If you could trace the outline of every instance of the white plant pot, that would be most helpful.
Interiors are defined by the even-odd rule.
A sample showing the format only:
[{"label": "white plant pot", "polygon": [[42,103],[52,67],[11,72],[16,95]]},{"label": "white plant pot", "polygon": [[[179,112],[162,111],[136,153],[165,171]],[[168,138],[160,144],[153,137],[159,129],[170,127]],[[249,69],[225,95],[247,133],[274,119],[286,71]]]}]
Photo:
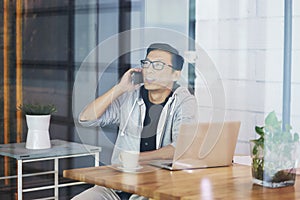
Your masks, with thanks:
[{"label": "white plant pot", "polygon": [[46,149],[51,148],[50,138],[49,133],[49,129],[50,119],[51,115],[26,115],[26,119],[28,128],[26,143],[26,148],[29,149]]}]

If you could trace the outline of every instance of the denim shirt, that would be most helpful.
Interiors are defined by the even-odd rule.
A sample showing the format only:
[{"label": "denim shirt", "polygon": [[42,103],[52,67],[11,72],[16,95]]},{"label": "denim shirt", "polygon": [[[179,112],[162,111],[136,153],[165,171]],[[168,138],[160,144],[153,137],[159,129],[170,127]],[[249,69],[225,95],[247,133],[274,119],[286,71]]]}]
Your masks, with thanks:
[{"label": "denim shirt", "polygon": [[[95,120],[91,121],[79,121],[81,125],[88,127],[91,126],[98,126],[102,127],[107,125],[114,124],[119,125],[119,130],[118,135],[113,152],[111,162],[113,164],[119,164],[119,153],[123,150],[129,150],[140,151],[140,136],[143,128],[143,124],[145,117],[146,108],[143,100],[140,95],[140,90],[138,89],[131,92],[125,93],[115,100],[107,109],[102,116]],[[172,144],[175,148],[180,126],[183,123],[191,123],[197,119],[197,105],[196,98],[184,87],[178,87],[173,93],[173,95],[169,98],[162,111],[158,123],[156,141],[156,149]]]}]

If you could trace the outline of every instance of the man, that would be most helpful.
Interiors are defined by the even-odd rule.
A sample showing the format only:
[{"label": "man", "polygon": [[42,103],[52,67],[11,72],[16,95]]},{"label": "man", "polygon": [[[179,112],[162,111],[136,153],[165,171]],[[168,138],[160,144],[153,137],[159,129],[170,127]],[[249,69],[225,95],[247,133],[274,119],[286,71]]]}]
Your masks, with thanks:
[{"label": "man", "polygon": [[[172,159],[180,126],[183,123],[188,123],[196,119],[197,104],[194,96],[190,94],[187,88],[179,86],[176,82],[180,77],[184,59],[179,54],[177,50],[168,44],[160,43],[154,43],[148,47],[145,60],[141,60],[141,69],[133,68],[128,70],[123,76],[119,83],[88,105],[80,115],[80,123],[85,126],[105,126],[109,124],[115,124],[119,125],[119,131],[112,157],[112,164],[119,163],[119,153],[123,150],[129,150],[140,151],[140,162],[156,159]],[[83,192],[73,199],[120,199],[118,193],[111,189],[97,186]],[[144,83],[134,85],[132,82],[132,72],[142,72]],[[147,199],[140,196],[139,199]]]}]

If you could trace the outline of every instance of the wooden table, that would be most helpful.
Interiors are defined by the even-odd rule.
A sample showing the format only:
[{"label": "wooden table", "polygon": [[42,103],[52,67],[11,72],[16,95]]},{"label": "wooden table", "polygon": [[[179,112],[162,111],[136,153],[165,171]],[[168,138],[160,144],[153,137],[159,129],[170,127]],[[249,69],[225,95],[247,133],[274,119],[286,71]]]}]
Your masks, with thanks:
[{"label": "wooden table", "polygon": [[94,167],[68,170],[64,170],[64,177],[99,185],[145,196],[158,200],[185,200],[189,199],[193,200],[202,199],[206,200],[217,199],[255,199],[259,200],[266,199],[276,200],[274,199],[287,200],[300,199],[300,184],[299,175],[297,176],[295,186],[273,189],[267,188],[252,184],[251,175],[251,171],[250,166],[234,164],[233,166],[227,167],[214,168],[190,170],[176,171],[170,171],[147,166],[144,167],[144,172],[138,173],[127,173],[121,172],[109,166]]}]

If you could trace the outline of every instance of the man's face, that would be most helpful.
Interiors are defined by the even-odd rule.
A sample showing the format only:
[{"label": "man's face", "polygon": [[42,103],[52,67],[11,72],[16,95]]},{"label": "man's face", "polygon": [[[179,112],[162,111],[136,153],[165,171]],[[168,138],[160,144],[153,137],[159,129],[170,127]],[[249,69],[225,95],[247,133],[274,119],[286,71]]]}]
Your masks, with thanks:
[{"label": "man's face", "polygon": [[170,53],[165,51],[159,50],[153,50],[147,55],[146,60],[152,61],[159,61],[164,63],[167,65],[164,65],[163,69],[159,70],[154,69],[152,65],[146,68],[143,68],[144,86],[147,90],[153,90],[168,89],[166,88],[172,89],[174,81],[178,80],[178,79],[180,75],[180,71],[175,71],[170,67],[172,64],[172,57]]}]

